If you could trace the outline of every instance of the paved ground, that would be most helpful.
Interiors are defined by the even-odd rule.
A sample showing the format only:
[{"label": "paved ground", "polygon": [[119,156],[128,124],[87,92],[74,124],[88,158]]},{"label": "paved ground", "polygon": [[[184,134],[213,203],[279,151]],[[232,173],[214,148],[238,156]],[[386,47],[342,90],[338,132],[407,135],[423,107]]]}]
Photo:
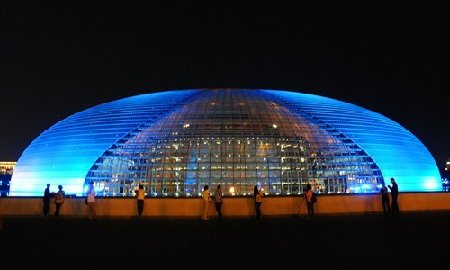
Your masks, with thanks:
[{"label": "paved ground", "polygon": [[16,267],[48,267],[89,269],[124,266],[128,268],[160,269],[164,266],[181,269],[191,268],[246,268],[291,267],[302,269],[307,265],[315,265],[317,269],[381,269],[404,269],[408,267],[434,269],[441,264],[447,265],[450,260],[450,212],[432,212],[428,213],[403,213],[398,217],[385,217],[381,215],[317,216],[311,220],[301,217],[265,218],[261,220],[234,218],[219,222],[214,219],[203,221],[199,219],[101,219],[90,221],[85,219],[71,218],[50,219],[36,218],[3,218],[3,228],[0,232],[1,269],[11,269],[12,267],[2,268],[9,261]]}]

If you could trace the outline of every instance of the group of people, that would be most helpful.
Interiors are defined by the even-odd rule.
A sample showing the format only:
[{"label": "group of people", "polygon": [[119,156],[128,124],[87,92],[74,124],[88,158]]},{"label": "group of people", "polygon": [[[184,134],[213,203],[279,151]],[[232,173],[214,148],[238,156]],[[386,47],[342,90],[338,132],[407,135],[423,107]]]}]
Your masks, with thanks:
[{"label": "group of people", "polygon": [[60,214],[60,210],[62,205],[63,205],[65,198],[65,192],[62,185],[58,185],[58,192],[56,193],[50,193],[50,184],[47,184],[47,185],[44,191],[43,202],[43,214],[45,218],[49,215],[50,207],[50,202],[51,198],[54,198],[55,208],[54,216],[59,218]]},{"label": "group of people", "polygon": [[[382,206],[384,214],[389,215],[399,215],[398,194],[398,185],[392,177],[391,180],[391,185],[386,186],[383,181],[381,189]],[[59,217],[60,213],[60,209],[64,202],[65,194],[62,185],[58,185],[58,193],[50,193],[50,184],[48,184],[44,192],[43,203],[43,214],[45,218],[49,215],[50,205],[50,201],[52,197],[54,198],[55,208],[54,216]],[[87,215],[89,219],[93,219],[96,215],[95,206],[95,194],[94,183],[91,181],[87,190],[85,203],[87,207]],[[311,184],[307,184],[304,196],[304,200],[306,200],[307,215],[308,219],[314,216],[314,195]],[[264,193],[262,187],[260,190],[256,184],[254,187],[253,195],[255,208],[255,215],[256,219],[261,219],[261,207],[263,200]],[[202,193],[203,203],[204,208],[203,209],[202,220],[209,220],[208,214],[212,198],[208,185],[204,185]],[[218,220],[222,220],[222,191],[220,183],[216,188],[214,195],[214,203]],[[142,184],[139,184],[136,194],[137,204],[138,216],[141,217],[144,209],[145,191]],[[391,192],[391,201],[389,197],[388,187]]]},{"label": "group of people", "polygon": [[[211,194],[209,189],[209,185],[204,185],[202,193],[203,203],[203,209],[202,220],[209,220],[208,214],[210,208],[210,204],[212,201]],[[264,194],[263,189],[259,189],[255,184],[253,195],[255,205],[255,209],[256,219],[260,219],[261,215],[261,206],[263,199]],[[218,220],[221,220],[223,216],[222,213],[222,197],[223,195],[220,183],[215,190],[214,197],[214,203],[217,214]]]},{"label": "group of people", "polygon": [[[44,191],[43,202],[43,207],[42,211],[44,217],[48,217],[50,210],[50,204],[51,198],[54,198],[55,208],[54,217],[57,218],[60,216],[60,210],[65,201],[65,192],[62,185],[58,185],[58,190],[55,194],[50,192],[50,184],[47,185]],[[89,219],[93,219],[95,216],[95,194],[94,183],[90,182],[88,189],[86,193],[86,198],[85,203],[87,207],[87,214]]]},{"label": "group of people", "polygon": [[[65,199],[65,192],[63,189],[62,185],[58,185],[58,193],[50,193],[50,184],[46,184],[48,185],[44,191],[43,202],[43,208],[42,210],[44,218],[49,216],[51,198],[54,198],[55,208],[54,217],[59,217],[61,207],[64,203]],[[94,183],[95,182],[91,181],[86,192],[86,197],[85,201],[87,217],[91,220],[95,218],[96,214],[95,203],[95,192]],[[143,212],[144,206],[145,192],[142,184],[139,184],[138,188],[136,192],[138,216],[141,217]]]},{"label": "group of people", "polygon": [[[381,192],[382,207],[385,215],[394,215],[396,216],[400,214],[400,212],[398,202],[398,185],[393,177],[390,180],[392,185],[388,185],[387,188],[384,182],[383,181],[380,193]],[[389,196],[388,187],[391,192],[391,201],[389,197]]]},{"label": "group of people", "polygon": [[[385,186],[383,181],[381,190],[382,198],[382,202],[383,212],[387,215],[399,215],[400,213],[398,202],[398,185],[394,178],[390,178],[392,185]],[[307,217],[311,219],[314,215],[314,205],[317,200],[314,195],[311,184],[307,184],[306,187],[302,202],[306,200]],[[260,190],[255,184],[253,194],[255,209],[256,219],[261,219],[261,206],[263,199],[264,193],[262,187]],[[208,185],[205,185],[202,194],[204,206],[204,209],[202,217],[203,220],[208,220],[208,214],[211,200],[211,196]],[[221,187],[222,186],[218,185],[214,197],[214,201],[219,221],[222,218],[222,214],[221,210],[222,206],[222,194]],[[391,199],[390,201],[389,196],[388,187],[391,193]]]}]

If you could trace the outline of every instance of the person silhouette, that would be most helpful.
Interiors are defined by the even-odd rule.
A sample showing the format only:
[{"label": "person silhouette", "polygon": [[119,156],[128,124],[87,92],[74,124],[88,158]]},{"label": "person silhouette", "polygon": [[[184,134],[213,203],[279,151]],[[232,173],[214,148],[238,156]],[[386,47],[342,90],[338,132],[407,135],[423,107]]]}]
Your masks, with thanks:
[{"label": "person silhouette", "polygon": [[45,190],[44,189],[43,204],[43,209],[42,209],[44,217],[47,217],[49,213],[50,208],[50,204],[51,194],[49,190],[50,186],[50,184],[47,184]]},{"label": "person silhouette", "polygon": [[218,216],[218,220],[221,220],[222,218],[222,213],[221,209],[222,205],[222,195],[221,184],[217,185],[216,191],[214,196],[214,200],[216,211]]},{"label": "person silhouette", "polygon": [[255,205],[256,219],[260,219],[261,217],[261,207],[263,199],[263,194],[261,190],[255,185],[254,187],[253,198],[254,196]]},{"label": "person silhouette", "polygon": [[388,186],[391,192],[391,210],[393,215],[399,215],[400,213],[398,202],[398,195],[399,193],[398,189],[398,185],[393,177],[390,178],[392,185],[393,186],[389,185]]},{"label": "person silhouette", "polygon": [[65,200],[65,192],[63,191],[63,187],[62,185],[58,185],[58,191],[55,195],[55,203],[56,207],[54,216],[56,217],[56,218],[60,216],[60,209],[63,204]]},{"label": "person silhouette", "polygon": [[389,196],[388,189],[385,185],[384,181],[383,180],[381,190],[380,189],[382,204],[383,211],[385,215],[389,215],[391,214],[391,210]]}]

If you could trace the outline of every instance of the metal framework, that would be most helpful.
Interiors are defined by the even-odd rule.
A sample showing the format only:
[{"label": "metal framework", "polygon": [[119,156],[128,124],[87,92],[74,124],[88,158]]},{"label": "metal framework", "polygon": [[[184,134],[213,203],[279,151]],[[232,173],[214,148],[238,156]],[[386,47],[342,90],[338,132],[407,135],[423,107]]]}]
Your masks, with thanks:
[{"label": "metal framework", "polygon": [[[213,187],[220,183],[225,195],[250,195],[255,185],[262,187],[267,194],[300,194],[309,182],[318,193],[358,193],[377,192],[384,177],[395,177],[402,190],[432,191],[439,189],[440,179],[434,159],[418,139],[398,124],[378,114],[354,105],[319,96],[272,90],[218,89],[214,90],[183,90],[136,96],[100,105],[74,115],[58,123],[42,134],[27,148],[18,163],[13,178],[11,192],[16,195],[41,192],[46,182],[64,183],[71,193],[82,194],[86,183],[94,181],[99,196],[131,196],[139,183],[143,184],[148,196],[167,196],[172,197],[199,196],[205,183]],[[33,186],[25,190],[30,181],[29,175],[34,175]]]}]

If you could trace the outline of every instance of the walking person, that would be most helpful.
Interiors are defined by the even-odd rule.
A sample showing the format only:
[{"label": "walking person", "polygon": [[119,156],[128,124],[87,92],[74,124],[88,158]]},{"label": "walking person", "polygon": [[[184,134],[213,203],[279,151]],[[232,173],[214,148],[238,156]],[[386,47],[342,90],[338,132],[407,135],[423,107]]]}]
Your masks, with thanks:
[{"label": "walking person", "polygon": [[384,181],[383,180],[382,185],[381,190],[380,190],[382,202],[382,205],[383,211],[385,215],[389,215],[391,214],[391,210],[389,196],[388,189],[385,185]]},{"label": "walking person", "polygon": [[314,216],[314,203],[312,199],[313,195],[313,193],[312,189],[311,184],[307,184],[306,187],[305,195],[307,208],[308,216],[308,218],[310,218]]},{"label": "walking person", "polygon": [[145,195],[145,191],[142,184],[139,184],[139,187],[137,191],[136,189],[137,206],[138,212],[138,216],[141,217],[143,212],[144,206]]},{"label": "walking person", "polygon": [[87,204],[87,211],[88,219],[92,220],[95,216],[96,215],[95,204],[95,192],[94,183],[92,180],[89,184],[89,186],[86,194],[87,194],[86,202]]},{"label": "walking person", "polygon": [[210,191],[209,190],[209,186],[205,184],[202,192],[203,202],[204,209],[203,210],[202,220],[209,220],[208,215],[211,199]]},{"label": "walking person", "polygon": [[391,192],[391,210],[393,215],[398,215],[400,214],[398,202],[398,193],[399,193],[398,189],[398,185],[393,177],[390,178],[392,186],[390,185],[388,185],[389,188]]},{"label": "walking person", "polygon": [[62,185],[58,185],[58,191],[55,195],[55,205],[56,207],[54,215],[56,219],[57,218],[60,216],[60,209],[63,204],[65,200],[65,193]]},{"label": "walking person", "polygon": [[51,194],[49,190],[50,186],[50,184],[47,184],[46,187],[45,191],[44,189],[43,203],[43,207],[42,212],[43,210],[43,215],[44,217],[48,217],[49,212],[50,208],[50,204]]},{"label": "walking person", "polygon": [[221,184],[217,185],[216,191],[214,196],[214,200],[216,211],[218,216],[218,220],[221,220],[222,218],[222,213],[221,209],[222,205],[222,195]]},{"label": "walking person", "polygon": [[254,195],[255,205],[256,219],[260,219],[261,217],[261,206],[263,199],[263,194],[261,190],[255,185],[254,188]]}]

